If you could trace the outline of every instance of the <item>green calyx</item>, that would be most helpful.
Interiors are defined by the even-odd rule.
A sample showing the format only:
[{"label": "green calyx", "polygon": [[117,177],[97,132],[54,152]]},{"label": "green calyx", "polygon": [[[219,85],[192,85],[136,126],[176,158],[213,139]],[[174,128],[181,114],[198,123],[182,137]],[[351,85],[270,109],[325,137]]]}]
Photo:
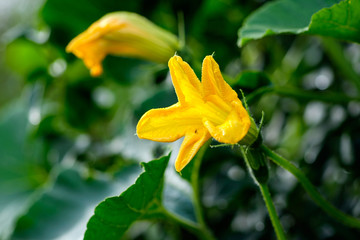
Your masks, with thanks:
[{"label": "green calyx", "polygon": [[[255,144],[256,146],[260,146],[262,142],[262,138],[260,133],[260,129],[257,126],[253,118],[251,117],[250,116],[251,124],[247,134],[245,136],[239,143],[240,145],[251,146]],[[258,143],[257,145],[258,141],[260,141],[259,144]]]}]

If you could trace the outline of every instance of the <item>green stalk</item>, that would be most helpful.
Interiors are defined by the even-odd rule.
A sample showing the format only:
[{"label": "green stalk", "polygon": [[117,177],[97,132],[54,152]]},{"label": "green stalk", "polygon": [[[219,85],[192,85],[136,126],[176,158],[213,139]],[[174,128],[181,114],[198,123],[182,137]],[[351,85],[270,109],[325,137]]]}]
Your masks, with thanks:
[{"label": "green stalk", "polygon": [[354,84],[358,91],[358,94],[360,94],[360,76],[356,73],[348,59],[346,58],[344,54],[343,49],[339,43],[335,40],[331,38],[322,38],[322,43],[325,51],[329,57],[330,59],[340,72]]},{"label": "green stalk", "polygon": [[258,100],[264,95],[268,93],[274,93],[274,87],[267,87],[268,86],[264,87],[258,88],[257,89],[246,96],[246,100],[247,104],[251,104],[257,100]]},{"label": "green stalk", "polygon": [[342,223],[351,227],[360,228],[360,220],[352,216],[346,214],[334,207],[333,205],[323,198],[317,190],[311,183],[301,170],[300,170],[290,162],[284,158],[280,156],[268,148],[264,145],[262,145],[261,148],[264,153],[277,164],[291,173],[297,178],[314,202],[328,214],[335,219]]},{"label": "green stalk", "polygon": [[185,228],[192,232],[200,238],[198,239],[207,240],[215,240],[215,239],[208,231],[204,231],[203,227],[199,224],[189,221],[179,217],[176,215],[168,211],[164,208],[162,209],[162,213]]},{"label": "green stalk", "polygon": [[340,104],[347,103],[351,101],[360,101],[360,97],[351,97],[344,94],[335,93],[331,92],[317,92],[302,90],[296,88],[288,87],[263,87],[258,89],[246,96],[247,102],[249,105],[255,101],[265,94],[270,93],[277,94],[281,96],[289,97],[304,101],[315,101],[313,100],[320,101],[329,103]]},{"label": "green stalk", "polygon": [[180,217],[170,212],[164,208],[161,208],[161,213],[165,215],[185,228],[197,235],[199,239],[206,240],[216,240],[212,233],[207,226],[204,219],[203,214],[200,198],[199,187],[199,172],[202,159],[207,148],[210,142],[209,140],[200,150],[192,161],[194,162],[193,166],[191,170],[191,183],[193,190],[194,208],[197,222],[190,221],[186,219]]},{"label": "green stalk", "polygon": [[200,231],[200,227],[199,224],[197,224],[188,220],[181,218],[165,209],[166,208],[161,208],[162,211],[161,212],[169,218],[181,225],[192,232],[196,233],[198,235]]},{"label": "green stalk", "polygon": [[286,239],[285,234],[283,228],[281,224],[278,216],[273,202],[267,185],[265,184],[259,184],[259,187],[261,192],[267,208],[269,213],[272,224],[275,230],[276,235],[278,240],[284,240]]},{"label": "green stalk", "polygon": [[[263,179],[259,179],[253,171],[252,165],[255,165],[249,162],[249,159],[243,147],[240,146],[240,150],[241,152],[250,174],[259,187],[262,195],[269,214],[271,222],[275,231],[278,240],[285,240],[286,238],[284,231],[278,216],[268,188],[266,181],[260,181]],[[257,159],[252,159],[255,160]]]},{"label": "green stalk", "polygon": [[209,142],[203,146],[196,156],[196,159],[192,160],[194,161],[193,168],[191,174],[191,184],[193,189],[194,205],[195,212],[196,218],[199,224],[200,224],[201,230],[206,238],[206,239],[211,240],[215,240],[215,238],[212,234],[210,230],[208,228],[205,222],[203,215],[202,206],[200,198],[199,183],[199,172],[201,164],[205,151],[207,148],[209,144]]}]

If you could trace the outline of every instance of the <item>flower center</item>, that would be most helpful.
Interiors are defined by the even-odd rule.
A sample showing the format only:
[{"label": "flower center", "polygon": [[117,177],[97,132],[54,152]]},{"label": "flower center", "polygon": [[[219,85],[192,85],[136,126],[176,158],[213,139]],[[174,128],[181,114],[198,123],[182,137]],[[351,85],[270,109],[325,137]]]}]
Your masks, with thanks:
[{"label": "flower center", "polygon": [[228,116],[232,109],[231,105],[227,104],[223,99],[216,95],[211,95],[207,97],[206,98],[204,104],[200,107],[199,108],[200,114],[211,122],[216,126],[223,124],[226,120]]}]

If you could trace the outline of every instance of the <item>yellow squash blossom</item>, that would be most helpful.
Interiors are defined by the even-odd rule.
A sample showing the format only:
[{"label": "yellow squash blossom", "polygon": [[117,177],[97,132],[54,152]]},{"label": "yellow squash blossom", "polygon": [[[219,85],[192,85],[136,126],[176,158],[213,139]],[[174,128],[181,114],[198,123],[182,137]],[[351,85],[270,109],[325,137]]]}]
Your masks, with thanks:
[{"label": "yellow squash blossom", "polygon": [[178,39],[175,35],[157,26],[145,18],[135,13],[125,12],[115,12],[106,15],[94,23],[84,32],[79,35],[70,42],[65,51],[72,52],[79,58],[83,59],[84,63],[90,70],[92,76],[98,76],[103,72],[101,63],[107,54],[135,57],[161,63],[166,63],[169,59],[179,47]]},{"label": "yellow squash blossom", "polygon": [[236,92],[225,82],[222,76],[218,65],[215,61],[212,56],[208,56],[204,59],[202,67],[202,82],[199,81],[191,67],[178,56],[174,56],[169,61],[169,67],[172,80],[179,102],[167,108],[153,109],[145,113],[140,120],[137,126],[137,134],[139,138],[162,142],[171,142],[185,136],[175,163],[176,170],[180,172],[190,161],[195,155],[203,144],[212,137],[220,143],[236,144],[246,136],[249,130],[251,123],[250,117],[238,97]]}]

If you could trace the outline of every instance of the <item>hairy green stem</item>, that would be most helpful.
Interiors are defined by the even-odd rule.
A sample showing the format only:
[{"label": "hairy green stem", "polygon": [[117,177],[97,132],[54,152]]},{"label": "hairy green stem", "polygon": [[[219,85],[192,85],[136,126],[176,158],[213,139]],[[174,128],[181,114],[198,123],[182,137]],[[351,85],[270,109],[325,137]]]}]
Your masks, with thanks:
[{"label": "hairy green stem", "polygon": [[345,57],[343,49],[339,43],[335,40],[331,38],[322,38],[322,43],[325,51],[337,69],[348,79],[353,82],[358,91],[358,94],[360,94],[360,78],[359,74],[356,73],[348,59]]},{"label": "hairy green stem", "polygon": [[281,224],[278,216],[273,202],[267,185],[265,184],[259,184],[259,187],[261,192],[267,208],[269,213],[270,218],[276,234],[278,240],[284,240],[286,239],[285,234],[283,228]]},{"label": "hairy green stem", "polygon": [[259,187],[269,214],[271,222],[275,231],[278,240],[285,240],[286,238],[284,231],[278,216],[268,188],[266,181],[259,181],[256,176],[253,171],[253,168],[252,168],[247,155],[243,147],[240,146],[240,150],[250,174]]},{"label": "hairy green stem", "polygon": [[199,234],[200,230],[200,225],[182,218],[181,218],[165,209],[163,207],[161,212],[166,216],[176,222],[189,230],[194,233]]},{"label": "hairy green stem", "polygon": [[360,219],[348,215],[334,207],[331,203],[324,199],[314,186],[311,183],[301,170],[300,170],[290,162],[284,158],[274,152],[268,148],[264,145],[262,145],[261,148],[264,153],[272,160],[277,164],[291,173],[297,178],[314,202],[328,214],[340,222],[351,227],[360,228]]},{"label": "hairy green stem", "polygon": [[202,207],[200,199],[199,186],[199,172],[202,159],[207,148],[210,142],[209,140],[208,143],[203,146],[197,154],[193,161],[193,166],[191,170],[191,175],[190,177],[193,190],[194,209],[196,217],[197,222],[190,221],[186,219],[180,217],[170,212],[164,208],[161,209],[161,212],[169,218],[176,222],[185,228],[197,235],[199,239],[206,240],[214,240],[216,239],[211,232],[207,226],[204,219],[203,214]]},{"label": "hairy green stem", "polygon": [[302,90],[296,88],[282,87],[276,87],[270,86],[272,87],[263,87],[258,89],[246,96],[247,103],[250,104],[257,100],[263,95],[269,93],[277,94],[281,96],[289,97],[304,101],[313,101],[315,100],[325,102],[338,104],[347,103],[351,101],[360,101],[360,97],[351,97],[344,94],[329,92],[318,92]]},{"label": "hairy green stem", "polygon": [[191,175],[191,184],[193,189],[194,205],[196,218],[200,225],[202,231],[208,240],[215,239],[211,232],[208,228],[205,222],[203,215],[202,206],[200,197],[199,184],[199,172],[201,164],[205,151],[209,144],[209,141],[207,144],[203,146],[201,150],[200,150],[197,155],[195,160],[194,158],[194,163]]},{"label": "hairy green stem", "polygon": [[215,239],[207,229],[204,230],[202,225],[201,227],[201,225],[187,220],[179,217],[176,215],[168,211],[164,208],[162,208],[162,213],[170,219],[171,219],[185,228],[197,235],[199,239],[204,240],[215,240]]}]

